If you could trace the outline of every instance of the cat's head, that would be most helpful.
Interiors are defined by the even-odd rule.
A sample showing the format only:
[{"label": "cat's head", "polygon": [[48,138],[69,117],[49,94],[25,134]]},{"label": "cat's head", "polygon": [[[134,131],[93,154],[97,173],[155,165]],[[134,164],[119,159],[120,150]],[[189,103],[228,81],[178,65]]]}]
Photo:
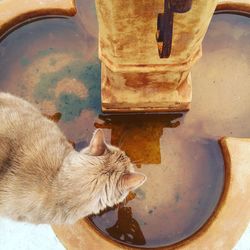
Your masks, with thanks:
[{"label": "cat's head", "polygon": [[94,133],[90,143],[88,147],[82,150],[81,153],[88,155],[96,159],[93,165],[93,169],[90,170],[90,174],[93,179],[91,180],[98,191],[95,195],[97,195],[97,210],[94,212],[97,213],[107,207],[111,207],[119,203],[124,200],[130,191],[134,190],[143,184],[146,180],[146,176],[144,174],[135,171],[134,166],[130,159],[125,153],[125,152],[114,146],[107,144],[105,140],[103,131],[101,129],[97,129]]}]

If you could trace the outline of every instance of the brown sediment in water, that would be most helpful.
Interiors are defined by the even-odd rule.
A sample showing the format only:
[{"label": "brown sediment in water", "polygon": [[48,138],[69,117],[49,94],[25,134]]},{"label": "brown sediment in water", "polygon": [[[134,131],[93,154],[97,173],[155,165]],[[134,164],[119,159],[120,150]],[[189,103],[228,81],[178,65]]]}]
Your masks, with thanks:
[{"label": "brown sediment in water", "polygon": [[[97,40],[76,22],[77,18],[70,20],[45,20],[22,27],[4,39],[0,44],[0,86],[2,91],[8,91],[24,97],[39,106],[47,114],[61,113],[62,117],[58,124],[70,140],[75,142],[78,148],[86,146],[95,128],[103,128],[109,141],[125,150],[137,167],[148,176],[148,181],[131,195],[123,205],[106,211],[98,216],[90,218],[93,224],[107,237],[126,245],[149,248],[169,245],[184,240],[201,228],[214,211],[220,198],[224,184],[224,163],[217,139],[223,135],[249,137],[250,108],[245,105],[249,100],[248,73],[249,59],[246,55],[250,48],[249,43],[248,20],[240,16],[215,16],[205,39],[202,60],[193,68],[193,99],[192,108],[187,114],[164,114],[104,115],[97,109],[98,103],[91,102],[97,98],[100,87],[100,69],[95,68],[97,53]],[[50,92],[37,88],[42,80],[49,86]],[[71,237],[81,237],[77,231],[69,233]],[[71,95],[66,98],[60,97],[65,93]],[[77,78],[77,85],[73,82]]]}]

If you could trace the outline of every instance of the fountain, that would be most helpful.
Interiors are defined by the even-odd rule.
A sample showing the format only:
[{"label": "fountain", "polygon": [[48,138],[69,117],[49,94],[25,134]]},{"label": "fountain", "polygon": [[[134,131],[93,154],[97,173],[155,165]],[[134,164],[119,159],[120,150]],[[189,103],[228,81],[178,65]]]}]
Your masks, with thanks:
[{"label": "fountain", "polygon": [[[98,43],[97,21],[93,2],[88,0],[79,0],[76,7],[74,1],[62,0],[25,1],[17,9],[12,0],[1,0],[0,5],[0,32],[1,36],[0,49],[0,83],[1,91],[7,91],[22,96],[37,105],[44,114],[51,115],[60,113],[58,124],[79,150],[86,145],[94,128],[103,128],[111,143],[121,147],[130,157],[138,168],[148,176],[148,182],[138,190],[128,196],[125,204],[116,208],[111,208],[98,215],[81,220],[74,225],[52,226],[58,237],[68,249],[131,249],[135,248],[191,249],[200,249],[205,246],[209,249],[232,249],[244,231],[250,219],[248,195],[250,181],[249,170],[250,140],[245,138],[249,137],[250,110],[246,105],[250,95],[249,82],[249,24],[250,2],[241,0],[227,1],[218,1],[217,12],[243,14],[243,16],[227,14],[213,17],[203,43],[203,56],[197,61],[201,54],[201,43],[217,3],[213,1],[202,6],[202,11],[197,14],[201,27],[196,49],[188,49],[192,42],[184,31],[186,18],[196,14],[201,1],[192,1],[191,9],[183,8],[183,13],[177,13],[176,5],[172,5],[173,27],[171,43],[165,40],[161,23],[157,18],[161,20],[164,9],[164,1],[140,1],[145,4],[140,8],[131,1],[130,16],[125,18],[126,8],[116,4],[121,1],[96,1],[100,28],[99,53],[101,65],[97,57]],[[172,76],[167,73],[171,64],[178,64],[188,54],[193,60],[184,70],[183,65],[174,67]],[[134,43],[135,36],[130,36],[139,23],[138,38],[145,39],[144,47],[140,47],[140,42]],[[102,21],[110,5],[113,4],[111,20]],[[192,108],[186,114],[181,111],[189,109],[191,98],[191,84],[190,71],[192,71],[192,88],[193,93]],[[118,22],[111,35],[105,25]],[[142,99],[126,98],[125,91],[142,97]],[[124,32],[120,39],[113,41],[112,36],[116,32]],[[181,81],[169,80],[174,74],[173,79],[177,79],[180,72],[185,76]],[[144,113],[151,111],[168,111],[168,113]],[[120,112],[113,114],[102,113],[101,108],[105,111]],[[123,10],[122,15],[116,17],[115,11]],[[150,9],[143,8],[149,2],[152,4]],[[185,98],[180,100],[177,93],[182,93]],[[175,44],[178,39],[182,41],[180,47]],[[182,32],[178,33],[178,26],[184,27]],[[128,82],[122,86],[125,75]],[[147,97],[154,98],[155,102],[148,101]],[[147,23],[148,33],[142,26]],[[74,15],[77,9],[79,13],[73,17],[64,17]],[[133,20],[133,13],[139,16]],[[155,71],[151,64],[157,64]],[[158,93],[153,91],[156,84]],[[168,46],[164,49],[164,40]],[[49,18],[41,19],[46,14]],[[122,40],[125,44],[121,50]],[[144,17],[145,10],[149,15]],[[111,56],[108,61],[105,55]],[[143,114],[135,113],[142,110]],[[141,18],[146,22],[140,23]]]}]

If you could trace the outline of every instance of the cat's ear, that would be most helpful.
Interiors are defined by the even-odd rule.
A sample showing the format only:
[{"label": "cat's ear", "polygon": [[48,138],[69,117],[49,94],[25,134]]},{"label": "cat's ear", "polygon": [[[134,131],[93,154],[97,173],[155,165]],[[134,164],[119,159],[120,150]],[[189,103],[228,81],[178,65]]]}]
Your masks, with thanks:
[{"label": "cat's ear", "polygon": [[94,133],[89,146],[89,153],[94,156],[98,156],[103,155],[107,147],[105,143],[105,140],[103,131],[101,129],[97,129]]},{"label": "cat's ear", "polygon": [[146,175],[145,175],[141,173],[135,172],[136,173],[124,174],[122,177],[122,185],[125,190],[129,191],[134,190],[140,186],[145,182],[147,178]]}]

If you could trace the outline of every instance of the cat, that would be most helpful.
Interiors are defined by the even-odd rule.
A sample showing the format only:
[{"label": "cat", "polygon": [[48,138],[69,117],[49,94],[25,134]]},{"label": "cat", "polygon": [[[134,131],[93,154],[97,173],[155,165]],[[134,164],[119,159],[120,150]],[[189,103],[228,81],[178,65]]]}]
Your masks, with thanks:
[{"label": "cat", "polygon": [[38,224],[71,224],[82,218],[92,214],[96,214],[107,207],[112,207],[125,199],[129,192],[141,186],[146,180],[146,175],[135,171],[134,167],[128,156],[118,148],[106,143],[103,131],[98,128],[94,133],[89,145],[79,152],[75,151],[72,146],[60,130],[56,123],[43,116],[41,112],[31,104],[23,99],[7,93],[0,93],[0,216],[10,218],[14,220]]}]

